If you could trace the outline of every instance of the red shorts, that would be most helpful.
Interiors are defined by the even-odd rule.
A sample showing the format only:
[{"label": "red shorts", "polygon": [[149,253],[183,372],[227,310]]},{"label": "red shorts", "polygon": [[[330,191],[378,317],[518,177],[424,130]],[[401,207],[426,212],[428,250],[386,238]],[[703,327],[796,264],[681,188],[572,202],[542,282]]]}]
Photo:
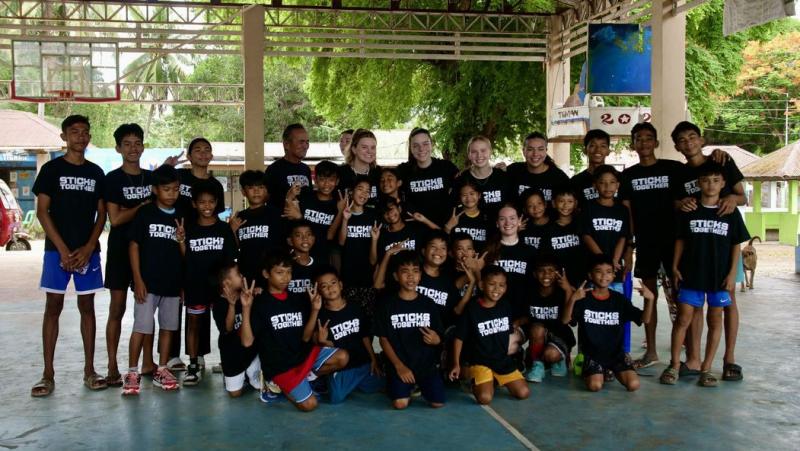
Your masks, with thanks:
[{"label": "red shorts", "polygon": [[320,346],[313,346],[310,353],[302,363],[295,367],[273,377],[272,381],[277,384],[283,393],[289,393],[303,381],[307,378],[308,374],[312,371],[314,365],[321,350]]}]

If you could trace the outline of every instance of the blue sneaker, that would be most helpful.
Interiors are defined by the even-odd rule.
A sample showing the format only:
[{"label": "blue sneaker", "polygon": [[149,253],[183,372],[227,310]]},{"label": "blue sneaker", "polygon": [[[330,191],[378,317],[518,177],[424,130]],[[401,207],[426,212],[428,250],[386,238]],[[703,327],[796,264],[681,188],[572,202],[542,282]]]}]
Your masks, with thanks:
[{"label": "blue sneaker", "polygon": [[259,399],[263,402],[267,404],[271,404],[286,401],[286,397],[280,393],[274,393],[269,390],[262,390]]},{"label": "blue sneaker", "polygon": [[530,382],[541,383],[545,375],[545,368],[543,362],[539,361],[535,361],[530,369],[526,372],[524,376],[526,381]]},{"label": "blue sneaker", "polygon": [[551,364],[551,375],[555,377],[565,377],[568,371],[565,359],[563,359],[558,362]]}]

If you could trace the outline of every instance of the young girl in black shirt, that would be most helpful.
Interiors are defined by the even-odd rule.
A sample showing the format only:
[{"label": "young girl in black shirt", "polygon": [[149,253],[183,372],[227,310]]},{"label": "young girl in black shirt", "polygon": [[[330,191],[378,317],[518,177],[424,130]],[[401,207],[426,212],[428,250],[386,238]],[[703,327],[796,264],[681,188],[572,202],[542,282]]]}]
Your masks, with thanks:
[{"label": "young girl in black shirt", "polygon": [[474,245],[477,251],[481,251],[485,246],[490,230],[489,220],[481,208],[481,202],[482,198],[480,187],[473,180],[464,180],[458,191],[460,206],[464,209],[453,208],[452,216],[443,227],[446,233],[467,233],[472,237]]}]

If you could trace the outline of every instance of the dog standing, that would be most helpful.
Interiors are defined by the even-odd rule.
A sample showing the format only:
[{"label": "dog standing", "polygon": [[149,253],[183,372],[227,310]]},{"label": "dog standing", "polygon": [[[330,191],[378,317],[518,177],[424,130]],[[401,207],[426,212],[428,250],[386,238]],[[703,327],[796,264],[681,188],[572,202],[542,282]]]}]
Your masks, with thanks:
[{"label": "dog standing", "polygon": [[754,275],[757,264],[757,255],[755,247],[753,245],[754,240],[757,240],[760,244],[761,240],[759,236],[754,236],[749,241],[741,250],[741,255],[744,271],[745,280],[741,284],[741,291],[744,292],[748,288],[752,290],[753,288],[753,283]]}]

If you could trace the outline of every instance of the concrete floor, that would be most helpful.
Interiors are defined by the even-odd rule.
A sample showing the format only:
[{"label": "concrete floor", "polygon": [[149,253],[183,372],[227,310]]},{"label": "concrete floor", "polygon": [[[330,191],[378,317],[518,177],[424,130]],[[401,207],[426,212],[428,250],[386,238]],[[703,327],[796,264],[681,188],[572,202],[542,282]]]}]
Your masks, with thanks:
[{"label": "concrete floor", "polygon": [[[61,324],[61,336],[56,355],[56,392],[47,399],[30,398],[30,387],[42,374],[40,329],[43,297],[22,300],[2,299],[0,306],[0,398],[6,406],[0,412],[0,449],[129,449],[147,447],[161,449],[231,449],[245,447],[273,449],[352,449],[356,448],[431,449],[475,449],[488,450],[538,448],[547,449],[796,449],[800,439],[800,385],[792,372],[798,369],[797,352],[800,348],[800,323],[796,318],[800,278],[761,278],[755,291],[738,295],[742,319],[737,358],[744,368],[745,380],[711,389],[697,387],[694,380],[682,380],[673,388],[657,383],[663,364],[642,371],[642,387],[637,393],[627,393],[616,381],[599,393],[588,393],[577,378],[549,379],[533,387],[530,400],[514,402],[501,392],[492,405],[492,413],[476,405],[470,396],[456,389],[450,389],[447,406],[437,411],[417,402],[406,412],[393,412],[384,396],[356,394],[342,406],[324,404],[312,414],[301,414],[285,403],[268,406],[257,401],[254,391],[242,399],[229,400],[223,390],[221,376],[209,372],[199,387],[182,389],[176,393],[165,393],[146,382],[139,398],[121,398],[119,388],[94,393],[82,387],[82,349],[74,297],[68,297]],[[104,334],[108,295],[97,296],[98,336],[95,362],[98,372],[105,373],[106,361]],[[659,352],[663,362],[668,358],[668,328],[665,322],[659,330]],[[127,358],[127,339],[132,321],[130,310],[125,318],[119,362]],[[524,437],[517,438],[490,413],[496,414]],[[634,328],[633,344],[640,344],[643,330]],[[660,318],[666,318],[664,303],[660,304]],[[213,353],[206,362],[211,364],[219,360]],[[721,372],[721,360],[713,370]]]}]

